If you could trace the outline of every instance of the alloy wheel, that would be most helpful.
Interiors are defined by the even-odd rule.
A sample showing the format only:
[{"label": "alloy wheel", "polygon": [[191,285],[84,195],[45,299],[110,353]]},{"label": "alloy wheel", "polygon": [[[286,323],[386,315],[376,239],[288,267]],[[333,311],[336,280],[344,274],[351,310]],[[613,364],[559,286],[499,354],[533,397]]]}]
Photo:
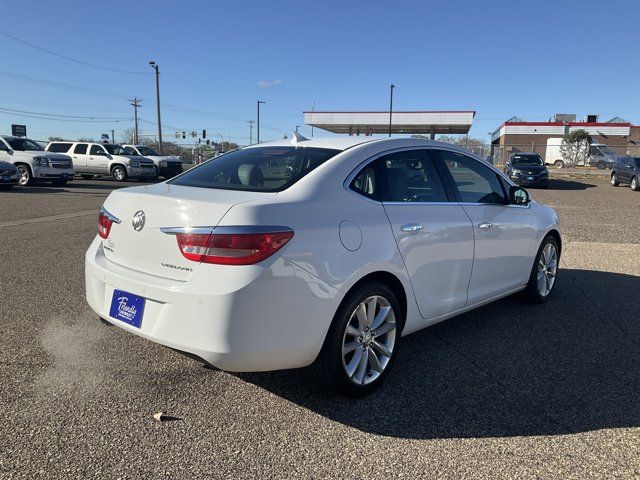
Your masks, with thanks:
[{"label": "alloy wheel", "polygon": [[342,364],[347,375],[352,382],[358,385],[366,385],[376,380],[384,371],[392,357],[396,339],[396,319],[394,311],[389,301],[383,296],[374,295],[369,297],[360,303],[353,312],[347,323],[342,342]]},{"label": "alloy wheel", "polygon": [[123,169],[116,167],[115,169],[114,167],[113,174],[114,178],[118,181],[120,181],[124,180],[125,174],[125,173],[123,170]]},{"label": "alloy wheel", "polygon": [[20,165],[16,168],[18,169],[19,179],[19,183],[21,186],[25,186],[29,184],[30,180],[30,173],[27,166]]},{"label": "alloy wheel", "polygon": [[538,293],[543,297],[548,296],[554,285],[556,277],[558,264],[557,258],[557,251],[555,245],[549,242],[543,249],[543,250],[538,263],[537,282]]}]

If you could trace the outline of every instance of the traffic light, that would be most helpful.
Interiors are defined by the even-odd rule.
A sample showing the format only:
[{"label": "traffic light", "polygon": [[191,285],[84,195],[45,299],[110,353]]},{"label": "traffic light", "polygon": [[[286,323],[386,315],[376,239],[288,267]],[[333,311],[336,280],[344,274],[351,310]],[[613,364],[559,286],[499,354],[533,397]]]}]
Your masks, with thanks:
[{"label": "traffic light", "polygon": [[206,139],[206,130],[203,129],[202,132],[202,138],[205,139]]},{"label": "traffic light", "polygon": [[210,143],[210,140],[207,139],[206,142],[206,143],[209,147]]},{"label": "traffic light", "polygon": [[183,131],[182,134],[182,138],[185,139],[186,137],[186,132]]}]

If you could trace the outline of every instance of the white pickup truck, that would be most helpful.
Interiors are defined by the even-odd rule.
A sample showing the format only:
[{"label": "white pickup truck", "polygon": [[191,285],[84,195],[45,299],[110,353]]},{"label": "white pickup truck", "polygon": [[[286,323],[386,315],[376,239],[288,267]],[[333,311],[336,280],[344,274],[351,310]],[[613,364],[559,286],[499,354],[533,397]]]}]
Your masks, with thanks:
[{"label": "white pickup truck", "polygon": [[123,147],[125,154],[130,155],[138,155],[146,157],[154,162],[159,177],[167,179],[174,177],[183,171],[182,163],[180,157],[172,156],[161,156],[153,148],[143,145],[138,145],[124,144]]},{"label": "white pickup truck", "polygon": [[43,181],[51,182],[55,185],[63,185],[74,178],[74,168],[70,156],[45,151],[39,143],[24,137],[6,136],[0,136],[0,159],[13,164],[17,167],[19,178],[18,183],[23,186]]}]

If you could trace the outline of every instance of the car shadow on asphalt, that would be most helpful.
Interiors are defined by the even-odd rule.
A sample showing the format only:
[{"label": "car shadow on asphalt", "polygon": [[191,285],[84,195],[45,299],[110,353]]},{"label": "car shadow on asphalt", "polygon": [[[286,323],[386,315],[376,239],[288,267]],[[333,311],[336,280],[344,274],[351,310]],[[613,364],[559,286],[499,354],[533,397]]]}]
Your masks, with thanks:
[{"label": "car shadow on asphalt", "polygon": [[411,439],[493,437],[567,434],[600,429],[640,426],[640,326],[637,300],[638,276],[583,270],[561,270],[554,298],[542,305],[530,305],[513,296],[431,327],[403,339],[395,367],[382,388],[365,398],[356,400],[338,397],[323,391],[312,380],[307,369],[268,373],[240,374],[241,378],[334,421],[374,434]]},{"label": "car shadow on asphalt", "polygon": [[575,180],[559,179],[549,179],[548,189],[553,190],[584,190],[595,187],[598,185],[583,182]]}]

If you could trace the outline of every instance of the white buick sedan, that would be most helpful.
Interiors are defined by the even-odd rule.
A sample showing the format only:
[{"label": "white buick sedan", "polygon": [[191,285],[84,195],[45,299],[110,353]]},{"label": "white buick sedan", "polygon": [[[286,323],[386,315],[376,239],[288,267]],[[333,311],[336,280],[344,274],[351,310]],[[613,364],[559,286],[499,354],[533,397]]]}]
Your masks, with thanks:
[{"label": "white buick sedan", "polygon": [[99,214],[98,234],[86,254],[86,294],[89,305],[102,318],[134,334],[187,353],[221,369],[231,371],[263,371],[313,365],[319,379],[343,394],[360,397],[376,388],[390,372],[403,336],[519,291],[528,301],[545,302],[553,292],[562,245],[558,218],[553,209],[534,202],[525,190],[513,184],[504,174],[481,159],[451,145],[424,140],[351,137],[271,142],[237,150],[209,161],[164,183],[116,190],[106,200]]}]

